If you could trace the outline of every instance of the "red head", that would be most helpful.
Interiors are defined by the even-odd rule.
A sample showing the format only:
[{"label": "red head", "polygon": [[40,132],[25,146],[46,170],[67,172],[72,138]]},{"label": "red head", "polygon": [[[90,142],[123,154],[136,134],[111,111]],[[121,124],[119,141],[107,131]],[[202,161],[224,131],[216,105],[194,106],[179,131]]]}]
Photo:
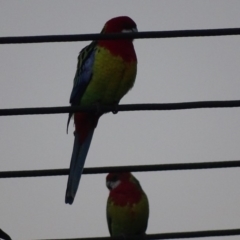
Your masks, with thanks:
[{"label": "red head", "polygon": [[111,190],[117,188],[119,185],[130,181],[131,175],[132,177],[131,173],[127,172],[123,172],[121,173],[109,173],[106,178],[106,185],[109,190]]},{"label": "red head", "polygon": [[[99,40],[98,43],[99,46],[107,48],[113,55],[117,56],[121,56],[125,61],[129,62],[133,61],[136,62],[137,60],[136,54],[134,48],[132,41],[134,39],[123,39],[121,40]],[[123,32],[127,33],[128,32],[137,32],[137,27],[135,22],[130,18],[126,16],[122,16],[114,18],[113,18],[106,22],[106,23],[101,33],[119,33]]]},{"label": "red head", "polygon": [[106,22],[104,27],[102,31],[104,33],[111,33],[118,32],[116,33],[125,32],[137,32],[137,28],[136,24],[130,17],[124,16],[119,16],[121,17],[116,17],[111,19]]},{"label": "red head", "polygon": [[115,203],[115,204],[123,206],[127,204],[127,203],[132,204],[134,204],[140,201],[142,194],[144,194],[139,182],[130,172],[124,172],[120,173],[109,173],[106,178],[106,184],[107,188],[111,191],[109,196]]}]

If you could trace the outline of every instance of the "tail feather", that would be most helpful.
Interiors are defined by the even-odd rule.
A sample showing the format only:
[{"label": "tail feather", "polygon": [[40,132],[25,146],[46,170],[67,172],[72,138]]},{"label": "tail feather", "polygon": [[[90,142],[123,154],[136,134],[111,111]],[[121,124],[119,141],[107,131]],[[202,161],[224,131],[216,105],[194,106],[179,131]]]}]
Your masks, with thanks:
[{"label": "tail feather", "polygon": [[72,204],[74,200],[75,195],[77,191],[84,165],[86,158],[91,142],[94,131],[94,129],[91,129],[88,134],[86,139],[85,139],[83,143],[80,143],[80,137],[79,133],[75,132],[74,146],[73,149],[70,166],[70,170],[68,180],[65,201],[66,204]]}]

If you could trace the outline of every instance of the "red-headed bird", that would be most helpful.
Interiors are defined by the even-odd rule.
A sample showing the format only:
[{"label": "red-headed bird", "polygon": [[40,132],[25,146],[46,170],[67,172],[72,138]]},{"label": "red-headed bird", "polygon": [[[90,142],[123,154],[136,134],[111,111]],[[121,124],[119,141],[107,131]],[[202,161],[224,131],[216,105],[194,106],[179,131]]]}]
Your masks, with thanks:
[{"label": "red-headed bird", "polygon": [[131,236],[144,235],[146,231],[148,222],[149,212],[149,206],[147,197],[142,188],[139,182],[132,174],[128,172],[122,173],[109,173],[106,178],[106,185],[110,191],[107,203],[107,216],[108,228],[111,236]]},{"label": "red-headed bird", "polygon": [[[133,87],[135,81],[137,70],[137,59],[133,44],[133,39],[127,39],[123,40],[102,40],[94,41],[89,45],[82,49],[78,57],[78,62],[72,92],[70,98],[70,102],[72,106],[80,105],[83,106],[91,106],[96,105],[113,106],[118,104],[123,96]],[[72,204],[79,184],[85,161],[95,128],[97,126],[98,120],[101,114],[97,113],[78,112],[74,114],[75,132],[75,137],[70,166],[70,170],[65,199],[65,203]],[[130,18],[126,16],[120,16],[107,21],[101,33],[103,34],[108,33],[135,32],[137,31],[136,23]],[[68,125],[72,115],[73,114],[69,114]]]}]

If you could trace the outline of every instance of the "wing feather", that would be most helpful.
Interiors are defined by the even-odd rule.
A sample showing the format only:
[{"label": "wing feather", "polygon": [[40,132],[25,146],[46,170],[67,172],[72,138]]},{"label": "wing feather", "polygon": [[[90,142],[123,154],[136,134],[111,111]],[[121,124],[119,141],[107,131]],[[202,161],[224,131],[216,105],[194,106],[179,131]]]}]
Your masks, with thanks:
[{"label": "wing feather", "polygon": [[[73,88],[70,97],[70,102],[71,106],[75,106],[80,104],[80,101],[88,85],[92,78],[92,73],[95,56],[96,48],[96,42],[93,42],[81,50],[78,57],[78,61],[77,68],[73,83]],[[69,115],[67,125],[67,132],[70,120],[73,114],[74,113],[69,113]]]},{"label": "wing feather", "polygon": [[111,201],[108,197],[107,206],[107,210],[106,208],[107,212],[107,219],[108,229],[111,236],[112,236],[112,228],[111,230],[112,226],[111,227],[112,224],[112,220],[110,214],[109,210],[110,211],[109,207],[110,208]]}]

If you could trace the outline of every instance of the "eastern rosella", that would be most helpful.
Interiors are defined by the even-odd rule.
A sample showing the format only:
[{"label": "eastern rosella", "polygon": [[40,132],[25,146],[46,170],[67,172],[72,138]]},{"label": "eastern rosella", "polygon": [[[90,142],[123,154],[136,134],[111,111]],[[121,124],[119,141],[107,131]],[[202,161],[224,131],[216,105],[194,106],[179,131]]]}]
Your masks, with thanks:
[{"label": "eastern rosella", "polygon": [[149,206],[147,197],[142,188],[138,180],[129,172],[123,173],[109,173],[106,178],[106,185],[110,191],[107,203],[107,216],[108,228],[111,236],[118,236],[122,235],[127,236],[131,236],[144,235],[147,228],[149,213]]},{"label": "eastern rosella", "polygon": [[[70,102],[72,106],[80,105],[85,106],[101,105],[108,106],[116,106],[124,95],[133,87],[135,81],[137,70],[137,59],[133,44],[133,39],[126,39],[124,40],[102,40],[94,41],[84,48],[83,48],[78,57],[78,62],[72,92],[70,98]],[[100,113],[95,113],[79,112],[74,114],[75,132],[75,137],[74,144],[70,166],[70,170],[65,199],[66,203],[72,204],[78,187],[85,161],[95,128],[101,115]],[[122,16],[111,19],[107,21],[101,33],[103,34],[108,33],[135,32],[137,30],[136,24],[130,17]],[[69,114],[68,125],[70,120],[72,114]]]}]

